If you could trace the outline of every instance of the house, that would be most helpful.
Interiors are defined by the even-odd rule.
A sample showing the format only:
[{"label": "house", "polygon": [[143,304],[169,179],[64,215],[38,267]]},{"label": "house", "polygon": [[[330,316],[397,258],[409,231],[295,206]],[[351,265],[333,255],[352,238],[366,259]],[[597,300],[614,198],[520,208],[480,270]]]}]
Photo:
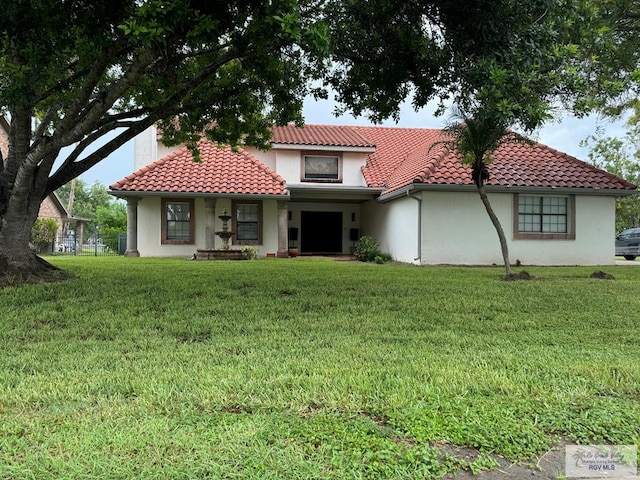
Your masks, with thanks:
[{"label": "house", "polygon": [[[269,254],[286,256],[289,245],[299,246],[300,254],[347,254],[358,237],[369,234],[380,242],[381,249],[400,261],[419,264],[500,264],[502,259],[497,236],[470,177],[470,169],[460,163],[458,155],[441,143],[443,131],[435,129],[310,125],[300,128],[292,126],[275,127],[271,150],[219,148],[205,140],[200,141],[201,163],[194,162],[188,149],[164,147],[154,127],[135,139],[135,172],[110,187],[111,193],[128,201],[128,256],[190,256],[198,249],[219,249],[223,241],[214,234],[223,227],[219,217],[226,211],[231,217],[232,249],[253,244],[262,256]],[[614,237],[615,197],[635,194],[637,186],[542,144],[507,143],[494,153],[486,190],[507,235],[511,259],[538,265],[609,264],[614,263]]]},{"label": "house", "polygon": [[84,230],[84,222],[88,219],[71,216],[55,192],[53,192],[46,197],[41,204],[39,209],[38,218],[53,218],[58,224],[58,229],[55,242],[47,251],[60,252],[75,252],[82,241]]},{"label": "house", "polygon": [[[83,232],[83,225],[84,219],[71,216],[61,202],[57,195],[53,192],[46,197],[41,204],[39,209],[38,218],[54,218],[59,225],[55,243],[50,247],[54,251],[75,249],[75,238],[82,238]],[[9,123],[5,117],[0,114],[0,152],[3,158],[7,157],[9,145],[9,133],[10,127]]]}]

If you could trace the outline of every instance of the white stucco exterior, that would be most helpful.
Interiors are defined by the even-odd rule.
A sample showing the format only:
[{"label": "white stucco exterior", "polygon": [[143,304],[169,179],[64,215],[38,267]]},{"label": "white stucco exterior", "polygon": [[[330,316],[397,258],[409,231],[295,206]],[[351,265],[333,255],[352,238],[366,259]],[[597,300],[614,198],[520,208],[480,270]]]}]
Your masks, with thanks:
[{"label": "white stucco exterior", "polygon": [[362,234],[370,236],[379,241],[381,251],[390,254],[395,260],[408,263],[419,263],[418,233],[419,217],[419,203],[415,199],[404,196],[388,203],[382,203],[375,200],[365,203],[362,208]]},{"label": "white stucco exterior", "polygon": [[[304,153],[310,150],[294,149],[274,149],[267,151],[263,151],[252,148],[245,148],[245,150],[284,178],[288,185],[301,184],[303,176],[302,166]],[[347,187],[365,187],[367,186],[361,170],[366,163],[366,153],[347,151],[341,154],[341,181],[337,184]],[[334,153],[328,152],[317,152],[318,155],[331,155]]]},{"label": "white stucco exterior", "polygon": [[[197,249],[204,249],[206,242],[206,213],[204,199],[199,197],[194,200],[195,230],[195,244],[181,245],[162,245],[161,240],[161,198],[176,198],[169,195],[165,197],[155,196],[142,197],[138,204],[138,249],[140,256],[151,257],[189,257],[195,253]],[[255,246],[260,256],[265,256],[269,253],[276,253],[278,245],[277,216],[277,200],[263,200],[263,244]],[[222,221],[217,217],[226,209],[229,213],[232,208],[232,200],[228,198],[219,198],[216,202],[215,223],[216,231],[222,230]],[[214,240],[214,248],[221,248],[222,240],[216,236]],[[231,245],[235,250],[243,247]]]},{"label": "white stucco exterior", "polygon": [[[386,203],[368,202],[363,209],[367,219],[363,226],[363,233],[373,236],[380,242],[382,250],[388,252],[397,260],[413,263],[432,264],[481,265],[503,264],[498,237],[477,192],[422,191],[412,195],[422,199],[422,211],[420,243],[420,254],[417,254],[417,214],[418,202],[408,197],[400,197]],[[490,193],[489,198],[507,236],[510,259],[514,264],[518,260],[525,265],[605,265],[614,263],[615,209],[615,197],[609,196],[575,195],[575,240],[548,240],[514,239],[513,193]]]}]

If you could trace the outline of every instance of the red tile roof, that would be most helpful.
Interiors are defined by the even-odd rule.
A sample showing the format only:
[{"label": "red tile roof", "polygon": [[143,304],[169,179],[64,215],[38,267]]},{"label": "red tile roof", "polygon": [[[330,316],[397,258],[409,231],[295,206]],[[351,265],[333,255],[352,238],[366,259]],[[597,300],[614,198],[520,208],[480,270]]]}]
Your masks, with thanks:
[{"label": "red tile roof", "polygon": [[[305,146],[355,147],[375,148],[374,152],[368,154],[362,172],[369,187],[385,188],[383,195],[413,184],[450,185],[473,185],[469,167],[461,164],[460,157],[443,142],[447,138],[442,130],[386,127],[361,127],[310,125],[300,128],[291,125],[274,128],[274,143]],[[130,191],[229,194],[286,194],[286,185],[283,178],[245,151],[234,152],[228,147],[220,149],[204,139],[200,144],[202,163],[193,162],[191,154],[185,147],[141,169],[110,187],[113,191]],[[624,191],[635,190],[636,186],[577,159],[539,143],[530,144],[511,142],[503,145],[493,155],[494,161],[489,166],[490,178],[486,185],[503,186],[571,188],[618,190]]]},{"label": "red tile roof", "polygon": [[133,191],[179,193],[236,194],[258,194],[287,195],[285,180],[247,152],[241,150],[236,153],[229,147],[220,148],[205,139],[199,142],[201,162],[194,162],[190,151],[185,147],[155,162],[148,165],[110,186],[112,191]]},{"label": "red tile roof", "polygon": [[[460,155],[450,149],[446,143],[442,143],[446,138],[441,130],[411,129],[389,129],[381,135],[374,126],[359,130],[369,138],[378,133],[376,153],[371,155],[363,172],[368,182],[386,187],[384,194],[413,183],[448,185],[473,185],[470,168],[462,164]],[[636,186],[580,160],[539,143],[526,143],[514,141],[503,144],[492,156],[494,161],[488,166],[490,178],[486,185],[501,186],[611,189],[614,190],[634,190]],[[398,141],[406,151],[395,155],[383,155],[386,149],[397,152]]]},{"label": "red tile roof", "polygon": [[431,150],[431,146],[445,139],[442,130],[432,129],[399,128],[387,127],[357,127],[360,133],[373,141],[376,145],[376,151],[368,156],[367,163],[363,170],[364,177],[368,185],[374,187],[389,187],[393,185],[403,186],[413,182],[417,175],[433,161],[437,161],[437,154],[441,149],[437,145]]},{"label": "red tile roof", "polygon": [[374,148],[375,146],[370,140],[359,134],[358,127],[326,125],[309,125],[299,128],[292,125],[274,127],[273,134],[273,143],[278,144],[328,146],[343,147],[357,147]]}]

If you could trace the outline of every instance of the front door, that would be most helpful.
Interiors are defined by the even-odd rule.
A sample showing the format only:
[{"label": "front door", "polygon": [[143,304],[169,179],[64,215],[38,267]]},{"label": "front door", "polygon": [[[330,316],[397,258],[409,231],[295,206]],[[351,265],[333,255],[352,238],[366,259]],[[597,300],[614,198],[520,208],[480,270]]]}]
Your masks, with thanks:
[{"label": "front door", "polygon": [[301,236],[300,251],[304,254],[323,254],[342,253],[342,212],[331,212],[301,211]]}]

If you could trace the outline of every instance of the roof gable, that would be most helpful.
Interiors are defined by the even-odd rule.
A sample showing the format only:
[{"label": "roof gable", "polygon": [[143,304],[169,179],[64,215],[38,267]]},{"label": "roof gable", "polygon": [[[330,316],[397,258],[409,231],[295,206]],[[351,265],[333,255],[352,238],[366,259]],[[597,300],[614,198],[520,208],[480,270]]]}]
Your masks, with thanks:
[{"label": "roof gable", "polygon": [[221,148],[203,138],[198,145],[201,156],[201,162],[194,161],[191,152],[185,147],[148,165],[110,186],[111,190],[121,192],[197,193],[208,194],[238,194],[287,195],[285,180],[243,149],[235,153],[229,145]]}]

